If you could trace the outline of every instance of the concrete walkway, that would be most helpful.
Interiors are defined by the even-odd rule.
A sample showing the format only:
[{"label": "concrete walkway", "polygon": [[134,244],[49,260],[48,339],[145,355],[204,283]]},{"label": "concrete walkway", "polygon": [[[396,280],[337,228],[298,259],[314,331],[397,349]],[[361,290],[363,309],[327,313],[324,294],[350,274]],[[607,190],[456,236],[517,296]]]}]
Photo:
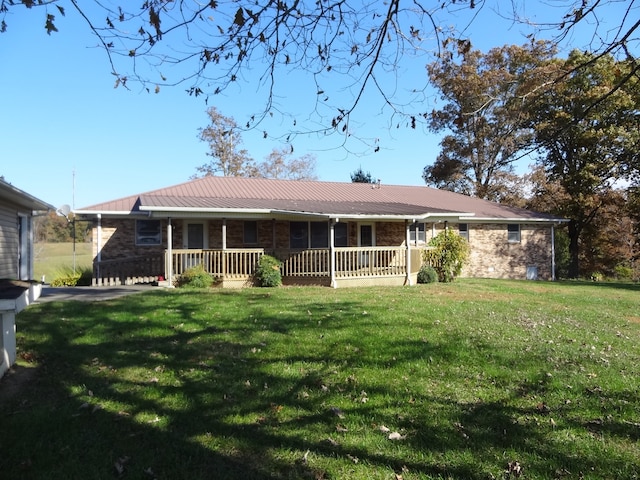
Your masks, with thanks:
[{"label": "concrete walkway", "polygon": [[132,285],[128,286],[122,285],[123,286],[105,287],[57,287],[43,286],[40,298],[34,303],[41,303],[55,301],[65,301],[69,300],[93,302],[94,301],[101,301],[113,299],[132,294],[151,290],[158,287],[147,285]]}]

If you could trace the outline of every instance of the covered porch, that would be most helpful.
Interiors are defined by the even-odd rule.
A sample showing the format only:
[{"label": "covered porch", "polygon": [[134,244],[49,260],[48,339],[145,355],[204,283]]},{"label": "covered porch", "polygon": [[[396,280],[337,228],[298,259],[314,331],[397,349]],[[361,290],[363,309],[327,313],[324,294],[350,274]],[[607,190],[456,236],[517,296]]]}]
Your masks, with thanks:
[{"label": "covered porch", "polygon": [[94,286],[159,282],[172,287],[176,278],[190,268],[200,264],[223,288],[238,288],[252,286],[257,265],[262,255],[272,255],[282,262],[280,271],[285,285],[316,285],[336,288],[343,287],[378,285],[411,285],[416,283],[417,274],[422,264],[424,247],[397,246],[393,247],[347,247],[296,249],[237,248],[223,249],[166,249],[163,255],[139,257],[98,262],[94,266]]}]

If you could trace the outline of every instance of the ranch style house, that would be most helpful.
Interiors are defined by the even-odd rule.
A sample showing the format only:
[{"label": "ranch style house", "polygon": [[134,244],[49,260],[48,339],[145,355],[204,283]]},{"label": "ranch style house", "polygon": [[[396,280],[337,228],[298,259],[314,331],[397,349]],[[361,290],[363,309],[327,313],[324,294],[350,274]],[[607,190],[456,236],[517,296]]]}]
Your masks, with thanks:
[{"label": "ranch style house", "polygon": [[79,219],[93,221],[93,284],[97,286],[149,282],[172,284],[176,277],[192,266],[201,265],[225,287],[251,286],[258,259],[266,253],[282,261],[283,283],[290,285],[321,285],[333,287],[415,284],[429,240],[444,229],[465,237],[470,243],[471,257],[461,276],[514,279],[554,280],[554,228],[564,221],[560,218],[424,186],[410,186],[207,176],[180,184],[79,209],[74,212]]}]

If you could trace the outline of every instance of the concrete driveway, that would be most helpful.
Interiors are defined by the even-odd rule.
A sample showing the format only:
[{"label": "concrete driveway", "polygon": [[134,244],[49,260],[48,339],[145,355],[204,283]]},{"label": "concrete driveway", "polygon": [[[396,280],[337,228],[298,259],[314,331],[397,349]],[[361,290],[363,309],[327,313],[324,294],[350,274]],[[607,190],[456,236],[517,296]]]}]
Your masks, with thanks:
[{"label": "concrete driveway", "polygon": [[124,286],[104,287],[57,287],[43,286],[40,298],[34,303],[41,303],[55,301],[65,301],[69,300],[93,302],[94,301],[103,301],[150,290],[158,287],[147,285],[122,285]]}]

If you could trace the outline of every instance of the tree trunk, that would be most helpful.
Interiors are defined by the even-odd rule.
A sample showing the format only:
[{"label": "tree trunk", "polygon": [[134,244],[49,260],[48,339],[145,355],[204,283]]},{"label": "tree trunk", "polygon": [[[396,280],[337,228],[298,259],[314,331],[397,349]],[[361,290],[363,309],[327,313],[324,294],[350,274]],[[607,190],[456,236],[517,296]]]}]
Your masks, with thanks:
[{"label": "tree trunk", "polygon": [[568,277],[574,279],[579,277],[579,241],[580,229],[575,220],[571,220],[568,225],[569,248],[570,260],[568,271]]}]

